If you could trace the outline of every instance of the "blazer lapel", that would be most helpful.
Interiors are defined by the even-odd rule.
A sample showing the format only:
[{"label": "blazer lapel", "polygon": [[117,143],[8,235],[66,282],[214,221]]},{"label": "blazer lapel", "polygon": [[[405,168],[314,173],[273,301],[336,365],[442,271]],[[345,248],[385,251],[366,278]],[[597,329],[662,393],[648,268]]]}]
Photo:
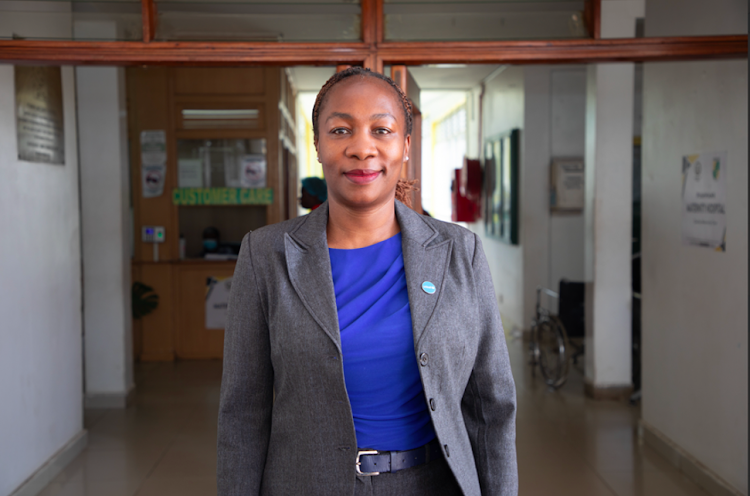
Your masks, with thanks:
[{"label": "blazer lapel", "polygon": [[[414,342],[416,346],[421,338],[434,311],[442,297],[442,285],[452,248],[452,239],[432,244],[438,234],[421,216],[396,200],[396,212],[402,234],[402,246],[408,295],[412,319]],[[436,289],[435,293],[429,294],[422,289],[423,282],[432,282]]]},{"label": "blazer lapel", "polygon": [[326,202],[309,214],[305,221],[295,231],[285,234],[285,251],[288,272],[292,285],[310,314],[341,351],[340,335],[335,296],[326,235],[326,227],[328,216],[328,204]]}]

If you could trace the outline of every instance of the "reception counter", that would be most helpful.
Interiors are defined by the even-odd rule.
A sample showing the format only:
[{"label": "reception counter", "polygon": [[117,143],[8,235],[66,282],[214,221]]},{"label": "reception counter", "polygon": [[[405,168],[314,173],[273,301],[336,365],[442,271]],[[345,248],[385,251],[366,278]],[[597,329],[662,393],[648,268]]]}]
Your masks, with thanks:
[{"label": "reception counter", "polygon": [[133,280],[150,286],[159,297],[158,307],[151,313],[133,322],[135,354],[141,361],[168,361],[176,359],[217,359],[223,357],[223,344],[224,330],[220,328],[208,328],[206,324],[208,281],[224,280],[233,276],[236,261],[185,260],[172,262],[142,262],[133,265]]},{"label": "reception counter", "polygon": [[133,321],[133,350],[135,359],[145,361],[165,361],[179,359],[221,359],[223,355],[224,322],[228,291],[236,262],[201,259],[206,230],[217,233],[222,248],[236,247],[248,231],[297,216],[297,166],[294,148],[296,128],[295,91],[285,69],[266,67],[202,68],[198,67],[128,67],[126,72],[127,81],[133,228],[132,281],[151,287],[159,299],[157,308]]}]

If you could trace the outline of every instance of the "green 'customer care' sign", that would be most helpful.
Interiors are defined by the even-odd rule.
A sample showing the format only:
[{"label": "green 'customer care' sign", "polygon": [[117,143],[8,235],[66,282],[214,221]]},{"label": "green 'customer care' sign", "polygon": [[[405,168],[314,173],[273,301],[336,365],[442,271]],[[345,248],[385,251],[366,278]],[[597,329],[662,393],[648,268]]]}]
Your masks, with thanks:
[{"label": "green 'customer care' sign", "polygon": [[273,189],[269,188],[258,188],[254,189],[246,188],[175,188],[172,193],[172,198],[173,204],[183,206],[224,205],[269,205],[273,203]]}]

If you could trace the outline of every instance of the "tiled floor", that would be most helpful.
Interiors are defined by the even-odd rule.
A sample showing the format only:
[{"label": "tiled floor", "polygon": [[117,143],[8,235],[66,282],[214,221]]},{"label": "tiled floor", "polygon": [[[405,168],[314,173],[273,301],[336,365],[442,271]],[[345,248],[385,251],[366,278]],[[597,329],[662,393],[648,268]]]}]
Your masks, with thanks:
[{"label": "tiled floor", "polygon": [[[89,432],[89,447],[42,492],[42,496],[207,496],[215,495],[216,445],[216,428],[221,369],[220,361],[136,364],[137,404],[126,410],[86,411],[85,425]],[[548,392],[539,379],[533,379],[525,361],[524,348],[519,340],[508,344],[518,391],[518,448],[521,496],[703,496],[707,495],[649,448],[638,444],[635,432],[639,409],[623,403],[597,402],[584,398],[581,373],[573,368],[568,383],[558,392]]]}]

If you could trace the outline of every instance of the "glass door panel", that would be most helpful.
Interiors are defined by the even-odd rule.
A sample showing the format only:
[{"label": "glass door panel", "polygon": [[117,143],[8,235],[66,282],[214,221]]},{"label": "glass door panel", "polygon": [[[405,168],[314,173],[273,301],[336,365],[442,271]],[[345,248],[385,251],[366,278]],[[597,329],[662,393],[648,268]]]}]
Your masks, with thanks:
[{"label": "glass door panel", "polygon": [[157,4],[159,13],[156,40],[204,41],[262,41],[279,42],[283,41],[310,42],[359,41],[361,37],[361,7],[359,1],[279,0],[274,2],[245,0],[216,2],[161,0]]},{"label": "glass door panel", "polygon": [[475,41],[584,38],[588,36],[583,20],[584,0],[572,1],[557,0],[547,1],[475,1],[469,2],[449,1],[385,0],[384,8],[385,38],[389,41]]}]

